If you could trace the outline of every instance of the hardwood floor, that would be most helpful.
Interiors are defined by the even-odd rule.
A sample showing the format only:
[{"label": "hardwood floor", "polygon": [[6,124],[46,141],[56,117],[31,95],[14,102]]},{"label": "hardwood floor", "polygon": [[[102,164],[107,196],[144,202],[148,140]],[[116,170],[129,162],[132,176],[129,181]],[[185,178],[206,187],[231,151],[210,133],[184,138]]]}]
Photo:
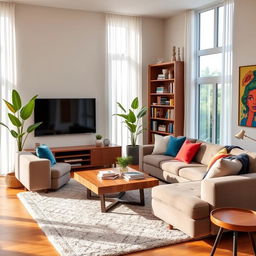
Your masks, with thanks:
[{"label": "hardwood floor", "polygon": [[[22,204],[16,196],[16,194],[25,190],[15,189],[7,189],[4,181],[4,177],[0,177],[0,255],[7,256],[54,256],[58,254],[46,237],[37,224],[28,213]],[[128,256],[184,256],[193,255],[200,256],[209,255],[214,238],[210,238],[202,240],[189,242],[174,245],[131,254]],[[232,239],[230,234],[225,234],[216,252],[216,256],[232,255]],[[253,255],[251,245],[247,234],[239,234],[238,247],[239,256]]]}]

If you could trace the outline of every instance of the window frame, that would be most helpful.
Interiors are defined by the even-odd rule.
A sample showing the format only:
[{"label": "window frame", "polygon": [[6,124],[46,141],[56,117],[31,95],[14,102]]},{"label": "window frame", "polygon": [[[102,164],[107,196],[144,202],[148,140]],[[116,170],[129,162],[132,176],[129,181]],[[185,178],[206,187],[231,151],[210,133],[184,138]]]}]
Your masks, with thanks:
[{"label": "window frame", "polygon": [[[209,55],[222,53],[223,46],[218,46],[218,38],[219,16],[218,18],[219,12],[219,8],[224,6],[223,3],[215,4],[215,5],[196,10],[196,71],[195,75],[196,79],[196,134],[197,138],[200,138],[200,130],[199,132],[200,126],[200,86],[203,84],[212,84],[214,89],[213,90],[213,107],[212,128],[212,141],[209,142],[216,143],[217,141],[217,114],[218,100],[217,102],[218,94],[218,85],[222,83],[222,78],[220,74],[220,76],[216,76],[200,77],[200,57]],[[210,10],[214,10],[214,47],[212,48],[200,50],[200,14]]]}]

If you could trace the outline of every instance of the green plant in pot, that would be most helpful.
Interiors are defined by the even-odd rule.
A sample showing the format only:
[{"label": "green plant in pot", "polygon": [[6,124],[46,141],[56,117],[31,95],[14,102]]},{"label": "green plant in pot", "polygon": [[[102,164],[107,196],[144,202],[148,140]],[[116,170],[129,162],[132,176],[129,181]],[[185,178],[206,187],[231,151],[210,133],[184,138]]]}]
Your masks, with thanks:
[{"label": "green plant in pot", "polygon": [[[34,110],[35,104],[35,100],[37,97],[37,95],[31,98],[26,104],[22,106],[22,103],[21,98],[19,94],[16,90],[12,90],[12,100],[13,101],[9,102],[5,99],[4,101],[9,111],[8,116],[8,117],[13,127],[10,127],[5,124],[1,122],[0,121],[0,125],[1,125],[8,129],[10,133],[14,138],[15,139],[17,144],[17,148],[19,152],[23,150],[26,141],[29,134],[31,133],[43,123],[39,122],[31,125],[27,127],[25,125],[26,121],[30,118]],[[14,173],[9,173],[11,174],[7,175],[7,179],[11,177],[12,175],[14,178]]]},{"label": "green plant in pot", "polygon": [[121,173],[127,172],[128,170],[128,166],[132,161],[132,157],[130,156],[126,157],[118,157],[117,159],[117,163],[120,168]]},{"label": "green plant in pot", "polygon": [[100,147],[100,146],[104,145],[103,144],[102,140],[103,136],[99,134],[97,134],[96,137],[96,146]]},{"label": "green plant in pot", "polygon": [[139,101],[137,96],[132,102],[129,109],[127,110],[123,107],[121,103],[117,102],[118,107],[121,109],[123,113],[119,114],[114,114],[122,118],[124,123],[126,124],[126,126],[130,133],[131,139],[131,145],[127,145],[127,154],[128,156],[132,156],[132,164],[138,164],[139,162],[139,147],[137,144],[137,140],[139,135],[143,133],[144,130],[142,126],[142,118],[146,115],[147,111],[147,108],[143,106],[139,109]]}]

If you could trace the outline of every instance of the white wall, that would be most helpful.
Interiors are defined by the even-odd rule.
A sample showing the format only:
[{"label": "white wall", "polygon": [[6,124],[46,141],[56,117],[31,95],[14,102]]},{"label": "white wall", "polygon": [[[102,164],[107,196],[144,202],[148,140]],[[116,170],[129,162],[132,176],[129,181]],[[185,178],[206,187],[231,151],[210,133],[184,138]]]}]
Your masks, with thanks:
[{"label": "white wall", "polygon": [[[18,72],[18,88],[24,99],[28,99],[36,94],[40,97],[67,97],[71,98],[82,97],[95,97],[97,102],[97,133],[107,136],[107,121],[105,112],[107,105],[105,87],[105,14],[81,11],[25,5],[17,5],[16,6],[16,21]],[[147,104],[146,94],[147,86],[147,65],[155,62],[157,57],[163,57],[163,42],[164,38],[163,29],[163,20],[151,18],[142,18],[142,40],[143,48],[142,57],[143,79],[143,104]],[[80,135],[65,135],[41,137],[35,137],[31,134],[26,144],[26,147],[33,147],[35,142],[45,143],[51,146],[62,146],[88,144],[94,143],[94,135],[78,134]]]},{"label": "white wall", "polygon": [[165,20],[165,31],[164,52],[166,61],[171,60],[172,54],[173,46],[176,46],[176,54],[177,52],[177,47],[180,47],[182,52],[182,47],[186,46],[185,45],[185,26],[186,12],[181,12],[181,13],[170,18]]},{"label": "white wall", "polygon": [[[142,102],[145,107],[148,103],[148,65],[151,64],[156,63],[157,58],[164,58],[164,20],[160,19],[150,18],[143,18],[142,21]],[[146,145],[148,137],[147,129],[143,135],[143,141]],[[148,129],[147,122],[147,117],[146,115],[143,122],[144,128]]]},{"label": "white wall", "polygon": [[233,82],[233,93],[232,97],[233,101],[232,106],[233,111],[232,120],[232,128],[231,132],[232,136],[232,143],[240,146],[246,149],[251,151],[255,151],[256,146],[255,142],[248,139],[241,141],[234,138],[233,135],[237,133],[240,129],[244,129],[246,131],[247,135],[256,138],[256,128],[250,128],[238,126],[238,105],[239,71],[239,66],[256,65],[256,52],[255,48],[256,44],[256,32],[255,28],[256,22],[255,14],[256,8],[256,0],[236,0],[235,4],[234,27],[234,49]]}]

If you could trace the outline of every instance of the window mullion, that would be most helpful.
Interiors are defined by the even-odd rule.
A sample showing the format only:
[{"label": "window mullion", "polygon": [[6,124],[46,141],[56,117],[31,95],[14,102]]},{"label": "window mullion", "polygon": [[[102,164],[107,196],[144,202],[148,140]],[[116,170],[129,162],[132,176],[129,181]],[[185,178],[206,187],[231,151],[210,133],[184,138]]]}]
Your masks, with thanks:
[{"label": "window mullion", "polygon": [[215,8],[214,11],[214,47],[217,48],[218,46],[218,8]]}]

